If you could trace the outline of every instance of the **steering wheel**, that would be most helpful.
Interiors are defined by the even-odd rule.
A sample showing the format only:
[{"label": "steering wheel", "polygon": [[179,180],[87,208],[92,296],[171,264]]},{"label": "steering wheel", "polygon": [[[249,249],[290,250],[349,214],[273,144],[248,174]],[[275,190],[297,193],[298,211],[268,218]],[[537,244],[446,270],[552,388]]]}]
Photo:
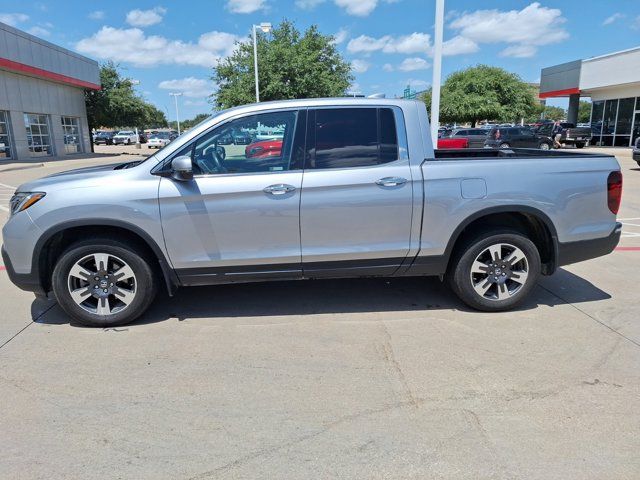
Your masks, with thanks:
[{"label": "steering wheel", "polygon": [[215,145],[210,145],[203,150],[200,158],[197,162],[201,169],[207,171],[207,173],[223,173],[228,171],[223,164],[223,162],[226,157],[226,153],[223,147]]}]

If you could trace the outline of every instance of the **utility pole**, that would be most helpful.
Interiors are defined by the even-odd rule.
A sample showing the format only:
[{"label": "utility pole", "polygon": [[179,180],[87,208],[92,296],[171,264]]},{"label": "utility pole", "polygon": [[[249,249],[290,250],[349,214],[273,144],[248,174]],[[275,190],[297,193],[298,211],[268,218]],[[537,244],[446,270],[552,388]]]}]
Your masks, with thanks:
[{"label": "utility pole", "polygon": [[178,96],[184,95],[180,92],[176,93],[172,92],[168,94],[172,96],[173,96],[175,101],[176,116],[178,135],[180,135],[181,134],[179,116],[178,103],[178,99],[177,101]]},{"label": "utility pole", "polygon": [[264,33],[268,33],[272,28],[272,23],[264,22],[259,25],[252,25],[253,46],[254,54],[254,67],[255,85],[255,89],[256,103],[260,103],[259,94],[259,82],[258,71],[257,48],[257,29],[260,28]]},{"label": "utility pole", "polygon": [[435,149],[437,145],[439,121],[441,81],[442,56],[443,42],[444,10],[445,0],[436,0],[435,19],[434,44],[433,74],[432,87],[431,112],[431,137]]}]

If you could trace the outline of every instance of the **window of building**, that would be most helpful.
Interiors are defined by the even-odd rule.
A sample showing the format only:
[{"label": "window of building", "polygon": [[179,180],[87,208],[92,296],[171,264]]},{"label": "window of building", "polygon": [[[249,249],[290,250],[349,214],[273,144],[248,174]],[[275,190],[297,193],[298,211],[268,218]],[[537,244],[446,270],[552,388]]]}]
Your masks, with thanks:
[{"label": "window of building", "polygon": [[12,158],[11,141],[9,126],[9,116],[8,112],[4,111],[0,111],[0,159],[7,159]]},{"label": "window of building", "polygon": [[377,165],[394,161],[399,159],[397,130],[393,110],[389,108],[333,108],[316,110],[315,129],[315,158],[312,158],[310,167],[315,169],[338,168],[348,168]]},{"label": "window of building", "polygon": [[82,153],[82,145],[80,133],[80,125],[79,118],[75,117],[67,117],[63,116],[61,119],[62,127],[64,138],[64,148],[66,154],[77,153]]},{"label": "window of building", "polygon": [[26,129],[29,153],[32,157],[43,156],[49,156],[53,154],[53,149],[51,143],[51,139],[49,127],[48,116],[39,114],[24,114],[24,120]]}]

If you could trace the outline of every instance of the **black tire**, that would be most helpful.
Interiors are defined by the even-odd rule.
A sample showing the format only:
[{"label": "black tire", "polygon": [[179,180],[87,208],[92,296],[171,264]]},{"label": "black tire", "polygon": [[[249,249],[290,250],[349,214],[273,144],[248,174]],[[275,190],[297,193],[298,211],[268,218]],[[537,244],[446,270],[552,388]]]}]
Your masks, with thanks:
[{"label": "black tire", "polygon": [[[478,310],[492,312],[505,311],[513,308],[522,302],[536,285],[540,274],[541,262],[539,253],[534,243],[520,232],[508,229],[499,229],[478,234],[468,239],[456,250],[446,277],[450,286],[459,298],[467,305]],[[489,247],[497,244],[507,244],[518,248],[524,253],[528,267],[528,275],[523,285],[510,297],[502,300],[498,299],[490,299],[481,295],[474,289],[471,270],[476,258]]]},{"label": "black tire", "polygon": [[538,147],[539,149],[544,150],[549,150],[551,149],[551,145],[549,143],[545,142],[541,142]]},{"label": "black tire", "polygon": [[506,142],[504,142],[499,145],[500,150],[501,149],[506,149],[510,148],[510,144]]},{"label": "black tire", "polygon": [[581,149],[585,147],[585,144],[583,143],[577,143],[575,144],[576,148]]},{"label": "black tire", "polygon": [[[146,311],[157,293],[157,280],[152,269],[150,260],[138,251],[119,240],[107,238],[95,237],[74,243],[61,254],[56,263],[52,276],[52,285],[54,294],[59,304],[68,315],[82,325],[93,327],[112,327],[130,323]],[[132,269],[135,276],[135,295],[132,301],[123,309],[108,315],[100,315],[88,312],[74,301],[71,295],[69,287],[69,271],[79,260],[96,253],[104,253],[122,259]]]}]

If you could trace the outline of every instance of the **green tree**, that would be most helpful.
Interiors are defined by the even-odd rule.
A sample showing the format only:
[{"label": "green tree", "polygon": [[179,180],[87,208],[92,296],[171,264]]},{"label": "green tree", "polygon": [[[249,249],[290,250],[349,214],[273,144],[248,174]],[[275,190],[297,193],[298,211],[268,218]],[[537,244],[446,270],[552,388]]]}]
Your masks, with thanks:
[{"label": "green tree", "polygon": [[166,126],[167,122],[164,113],[143,99],[135,92],[133,84],[130,79],[124,78],[120,73],[117,65],[112,62],[108,62],[100,67],[100,76],[101,90],[93,91],[86,91],[85,96],[89,128],[126,126],[144,128],[158,126]]},{"label": "green tree", "polygon": [[588,101],[580,101],[579,105],[578,116],[578,123],[586,123],[590,122],[592,104]]},{"label": "green tree", "polygon": [[[260,97],[261,101],[288,99],[339,96],[344,94],[353,80],[350,64],[344,60],[332,42],[333,36],[320,34],[316,25],[311,26],[302,34],[297,30],[292,22],[284,20],[268,34],[258,33],[258,62]],[[254,63],[252,39],[243,42],[239,42],[231,55],[221,60],[215,68],[212,79],[218,86],[218,91],[211,96],[216,108],[225,108],[255,102]]]},{"label": "green tree", "polygon": [[[194,118],[185,120],[180,122],[181,130],[185,130],[191,128],[211,116],[211,114],[201,113],[195,116]],[[177,121],[172,121],[168,123],[171,129],[177,130]]]},{"label": "green tree", "polygon": [[[451,74],[443,84],[441,91],[440,110],[440,120],[446,122],[471,123],[474,127],[476,122],[483,119],[499,121],[518,121],[522,118],[526,118],[535,113],[537,106],[536,98],[531,86],[523,81],[516,74],[510,73],[500,68],[483,65],[478,65]],[[422,97],[430,108],[431,92],[429,89]]]},{"label": "green tree", "polygon": [[561,120],[566,119],[566,110],[560,107],[545,105],[539,105],[534,112],[524,119],[527,123],[532,123],[542,118],[552,120]]}]

